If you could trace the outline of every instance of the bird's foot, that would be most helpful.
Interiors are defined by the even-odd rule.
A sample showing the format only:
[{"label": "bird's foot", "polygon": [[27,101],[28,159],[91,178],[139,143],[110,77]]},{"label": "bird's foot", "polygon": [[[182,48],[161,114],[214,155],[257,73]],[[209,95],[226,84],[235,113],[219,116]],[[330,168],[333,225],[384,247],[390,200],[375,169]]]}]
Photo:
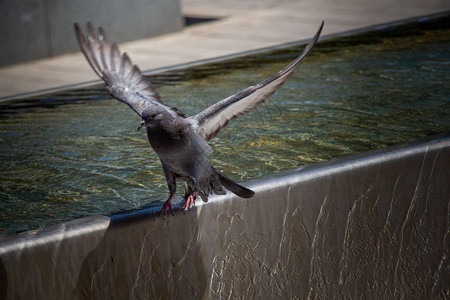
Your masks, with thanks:
[{"label": "bird's foot", "polygon": [[194,191],[193,193],[186,198],[185,203],[183,207],[183,213],[186,213],[186,211],[191,210],[193,206],[194,204],[195,206],[195,200],[197,192]]},{"label": "bird's foot", "polygon": [[175,194],[171,194],[167,200],[166,200],[161,209],[159,215],[163,214],[163,215],[166,220],[166,214],[168,208],[170,212],[174,217],[173,207],[171,201],[174,195]]}]

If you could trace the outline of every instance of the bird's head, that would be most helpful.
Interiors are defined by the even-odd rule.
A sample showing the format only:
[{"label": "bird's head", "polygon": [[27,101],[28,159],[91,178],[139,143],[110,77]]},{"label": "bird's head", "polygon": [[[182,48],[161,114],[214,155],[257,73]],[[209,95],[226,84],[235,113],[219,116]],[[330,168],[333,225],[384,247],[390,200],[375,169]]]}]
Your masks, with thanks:
[{"label": "bird's head", "polygon": [[157,105],[151,105],[143,111],[142,116],[142,120],[138,129],[139,130],[143,127],[149,126],[156,123],[159,123],[167,112],[164,108]]}]

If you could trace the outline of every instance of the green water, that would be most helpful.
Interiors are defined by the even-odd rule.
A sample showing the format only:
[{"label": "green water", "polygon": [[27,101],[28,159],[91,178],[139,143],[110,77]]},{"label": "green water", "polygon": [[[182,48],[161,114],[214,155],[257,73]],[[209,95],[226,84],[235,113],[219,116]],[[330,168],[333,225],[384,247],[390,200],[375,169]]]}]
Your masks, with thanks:
[{"label": "green water", "polygon": [[[266,174],[295,168],[395,144],[409,142],[432,134],[450,131],[450,32],[446,18],[443,22],[343,38],[320,43],[313,53],[291,78],[262,108],[234,122],[210,143],[215,152],[211,155],[211,164],[237,181]],[[101,85],[90,89],[76,90],[0,104],[0,235],[3,236],[85,216],[133,208],[167,197],[167,188],[158,158],[149,147],[145,133],[135,131],[140,121],[138,116],[124,104],[108,98]],[[190,115],[275,73],[295,58],[302,48],[297,46],[292,49],[271,52],[164,74],[151,77],[166,103],[179,108]]]}]

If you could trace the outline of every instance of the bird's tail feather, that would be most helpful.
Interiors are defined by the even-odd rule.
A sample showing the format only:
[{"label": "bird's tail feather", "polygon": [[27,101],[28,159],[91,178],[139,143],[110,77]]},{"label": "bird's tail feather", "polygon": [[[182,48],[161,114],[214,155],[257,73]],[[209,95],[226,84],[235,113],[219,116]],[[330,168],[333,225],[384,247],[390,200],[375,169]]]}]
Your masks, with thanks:
[{"label": "bird's tail feather", "polygon": [[219,177],[223,186],[238,196],[244,198],[250,198],[254,196],[255,192],[245,187],[240,185],[216,170],[215,170]]}]

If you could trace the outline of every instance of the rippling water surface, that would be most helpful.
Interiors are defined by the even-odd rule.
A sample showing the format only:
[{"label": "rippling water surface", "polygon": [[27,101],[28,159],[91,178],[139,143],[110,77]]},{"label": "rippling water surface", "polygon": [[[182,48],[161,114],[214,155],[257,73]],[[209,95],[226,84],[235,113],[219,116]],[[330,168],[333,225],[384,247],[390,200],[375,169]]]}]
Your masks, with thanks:
[{"label": "rippling water surface", "polygon": [[[291,78],[262,108],[234,122],[210,143],[215,152],[210,157],[214,166],[236,180],[253,178],[266,174],[295,168],[395,144],[409,142],[432,134],[450,131],[450,32],[446,22],[386,31],[332,40],[320,43],[313,53]],[[75,90],[0,104],[0,235],[6,235],[84,216],[133,208],[167,197],[167,188],[159,161],[149,146],[144,132],[136,132],[140,118],[125,105],[115,100],[110,100],[101,85],[89,89]],[[166,104],[177,107],[191,115],[224,98],[277,72],[296,57],[303,47],[287,49],[159,75],[151,77]],[[178,194],[184,194],[179,185]]]}]

